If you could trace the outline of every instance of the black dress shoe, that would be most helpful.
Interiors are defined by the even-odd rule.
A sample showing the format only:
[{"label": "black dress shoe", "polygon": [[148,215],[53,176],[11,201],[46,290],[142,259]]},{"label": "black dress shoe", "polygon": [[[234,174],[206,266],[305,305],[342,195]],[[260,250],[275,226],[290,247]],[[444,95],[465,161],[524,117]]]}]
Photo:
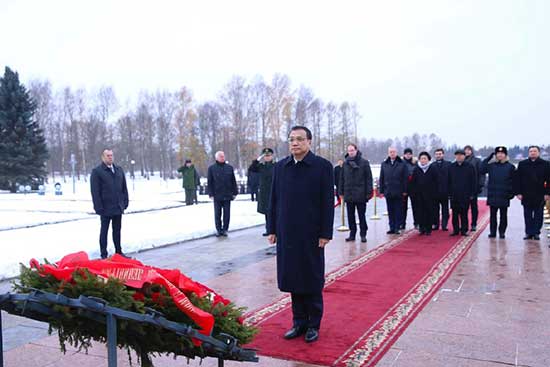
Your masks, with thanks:
[{"label": "black dress shoe", "polygon": [[355,237],[351,237],[351,236],[345,239],[346,242],[350,242],[355,241]]},{"label": "black dress shoe", "polygon": [[448,231],[448,228],[444,227],[442,227],[442,231]]},{"label": "black dress shoe", "polygon": [[496,238],[496,234],[492,234],[492,233],[488,235],[488,238]]},{"label": "black dress shoe", "polygon": [[439,226],[435,225],[433,225],[432,228],[432,230],[439,230]]},{"label": "black dress shoe", "polygon": [[217,237],[221,237],[222,235],[222,231],[218,231],[215,236]]},{"label": "black dress shoe", "polygon": [[397,230],[393,233],[396,235],[400,235],[402,233],[398,230]]},{"label": "black dress shoe", "polygon": [[499,238],[501,239],[505,239],[505,234],[503,233],[501,234],[499,234]]},{"label": "black dress shoe", "polygon": [[286,339],[288,340],[296,338],[304,334],[304,332],[305,334],[307,329],[304,327],[293,327],[293,328],[287,331],[284,335],[284,339]]},{"label": "black dress shoe", "polygon": [[452,236],[457,236],[460,234],[457,232],[453,232],[449,235]]},{"label": "black dress shoe", "polygon": [[540,240],[540,236],[539,235],[535,235],[531,237],[533,238],[531,239],[538,241]]},{"label": "black dress shoe", "polygon": [[475,232],[477,230],[477,226],[473,225],[471,228],[471,232]]},{"label": "black dress shoe", "polygon": [[306,333],[305,338],[306,343],[311,343],[317,341],[319,337],[319,331],[316,329],[312,328],[308,328]]},{"label": "black dress shoe", "polygon": [[102,259],[107,259],[108,258],[108,254],[103,255],[102,253],[101,258]]},{"label": "black dress shoe", "polygon": [[224,230],[224,231],[221,232],[221,236],[226,237],[228,236],[228,232]]},{"label": "black dress shoe", "polygon": [[533,236],[527,235],[522,239],[525,240],[530,240],[534,237]]},{"label": "black dress shoe", "polygon": [[468,237],[468,233],[466,232],[462,232],[461,235],[466,237],[467,235]]},{"label": "black dress shoe", "polygon": [[393,230],[390,230],[385,233],[390,234],[394,234],[397,232]]},{"label": "black dress shoe", "polygon": [[361,236],[361,241],[362,243],[366,243],[367,241],[367,240],[366,236]]},{"label": "black dress shoe", "polygon": [[427,236],[431,236],[431,232],[425,232],[426,237]]}]

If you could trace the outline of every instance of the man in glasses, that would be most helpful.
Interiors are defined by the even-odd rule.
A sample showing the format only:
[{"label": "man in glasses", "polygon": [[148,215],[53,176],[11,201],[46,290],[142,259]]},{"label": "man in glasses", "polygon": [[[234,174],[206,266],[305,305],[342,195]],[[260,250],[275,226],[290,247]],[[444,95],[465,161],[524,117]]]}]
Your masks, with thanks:
[{"label": "man in glasses", "polygon": [[325,271],[324,248],[332,238],[334,217],[333,168],[331,163],[311,152],[312,133],[307,127],[296,126],[291,129],[288,141],[291,155],[277,163],[274,168],[273,179],[268,217],[268,239],[271,244],[277,243],[277,268],[278,286],[281,291],[291,293],[293,317],[293,327],[283,335],[285,339],[293,339],[305,334],[305,341],[309,343],[314,342],[319,338],[319,331],[323,310],[323,292]]}]

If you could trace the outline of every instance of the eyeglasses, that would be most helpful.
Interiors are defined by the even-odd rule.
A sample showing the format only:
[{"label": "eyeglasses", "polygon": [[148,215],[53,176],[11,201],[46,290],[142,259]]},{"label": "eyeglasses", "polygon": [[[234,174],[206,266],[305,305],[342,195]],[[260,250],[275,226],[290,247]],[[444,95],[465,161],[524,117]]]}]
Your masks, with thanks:
[{"label": "eyeglasses", "polygon": [[290,143],[294,143],[292,142],[296,141],[298,142],[301,143],[307,140],[306,138],[298,136],[299,137],[294,137],[288,138],[288,142]]}]

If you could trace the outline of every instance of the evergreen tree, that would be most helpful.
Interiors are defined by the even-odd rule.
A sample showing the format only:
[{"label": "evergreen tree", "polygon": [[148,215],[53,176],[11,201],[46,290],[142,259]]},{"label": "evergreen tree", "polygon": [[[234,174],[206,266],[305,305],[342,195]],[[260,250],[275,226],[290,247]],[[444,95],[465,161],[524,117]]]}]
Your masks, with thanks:
[{"label": "evergreen tree", "polygon": [[17,73],[6,66],[4,76],[0,80],[0,189],[8,189],[14,193],[18,184],[34,186],[43,180],[46,175],[46,167],[45,163],[49,157],[43,132],[34,117],[36,106],[26,89],[20,82]]}]

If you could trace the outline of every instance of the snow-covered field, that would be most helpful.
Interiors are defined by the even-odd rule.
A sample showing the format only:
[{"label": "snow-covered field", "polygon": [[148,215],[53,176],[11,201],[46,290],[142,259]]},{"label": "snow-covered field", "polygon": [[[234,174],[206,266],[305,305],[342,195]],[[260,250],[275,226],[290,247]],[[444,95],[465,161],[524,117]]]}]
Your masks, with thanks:
[{"label": "snow-covered field", "polygon": [[[99,257],[99,217],[93,213],[93,209],[88,182],[82,181],[76,184],[75,194],[72,193],[72,183],[63,184],[63,196],[54,196],[53,183],[47,186],[46,195],[30,194],[0,194],[0,279],[18,275],[19,263],[27,264],[30,258],[56,260],[68,253],[83,250],[93,257]],[[213,207],[206,196],[199,197],[200,204],[188,207],[183,204],[184,198],[180,180],[172,180],[164,181],[157,178],[149,180],[136,180],[134,191],[132,181],[128,181],[130,197],[130,204],[122,223],[122,244],[124,252],[133,252],[206,236],[214,234]],[[248,195],[241,195],[232,204],[231,221],[230,230],[240,229],[262,224],[265,217],[256,212],[257,203],[248,201]],[[109,252],[114,251],[110,237],[109,239]]]}]

